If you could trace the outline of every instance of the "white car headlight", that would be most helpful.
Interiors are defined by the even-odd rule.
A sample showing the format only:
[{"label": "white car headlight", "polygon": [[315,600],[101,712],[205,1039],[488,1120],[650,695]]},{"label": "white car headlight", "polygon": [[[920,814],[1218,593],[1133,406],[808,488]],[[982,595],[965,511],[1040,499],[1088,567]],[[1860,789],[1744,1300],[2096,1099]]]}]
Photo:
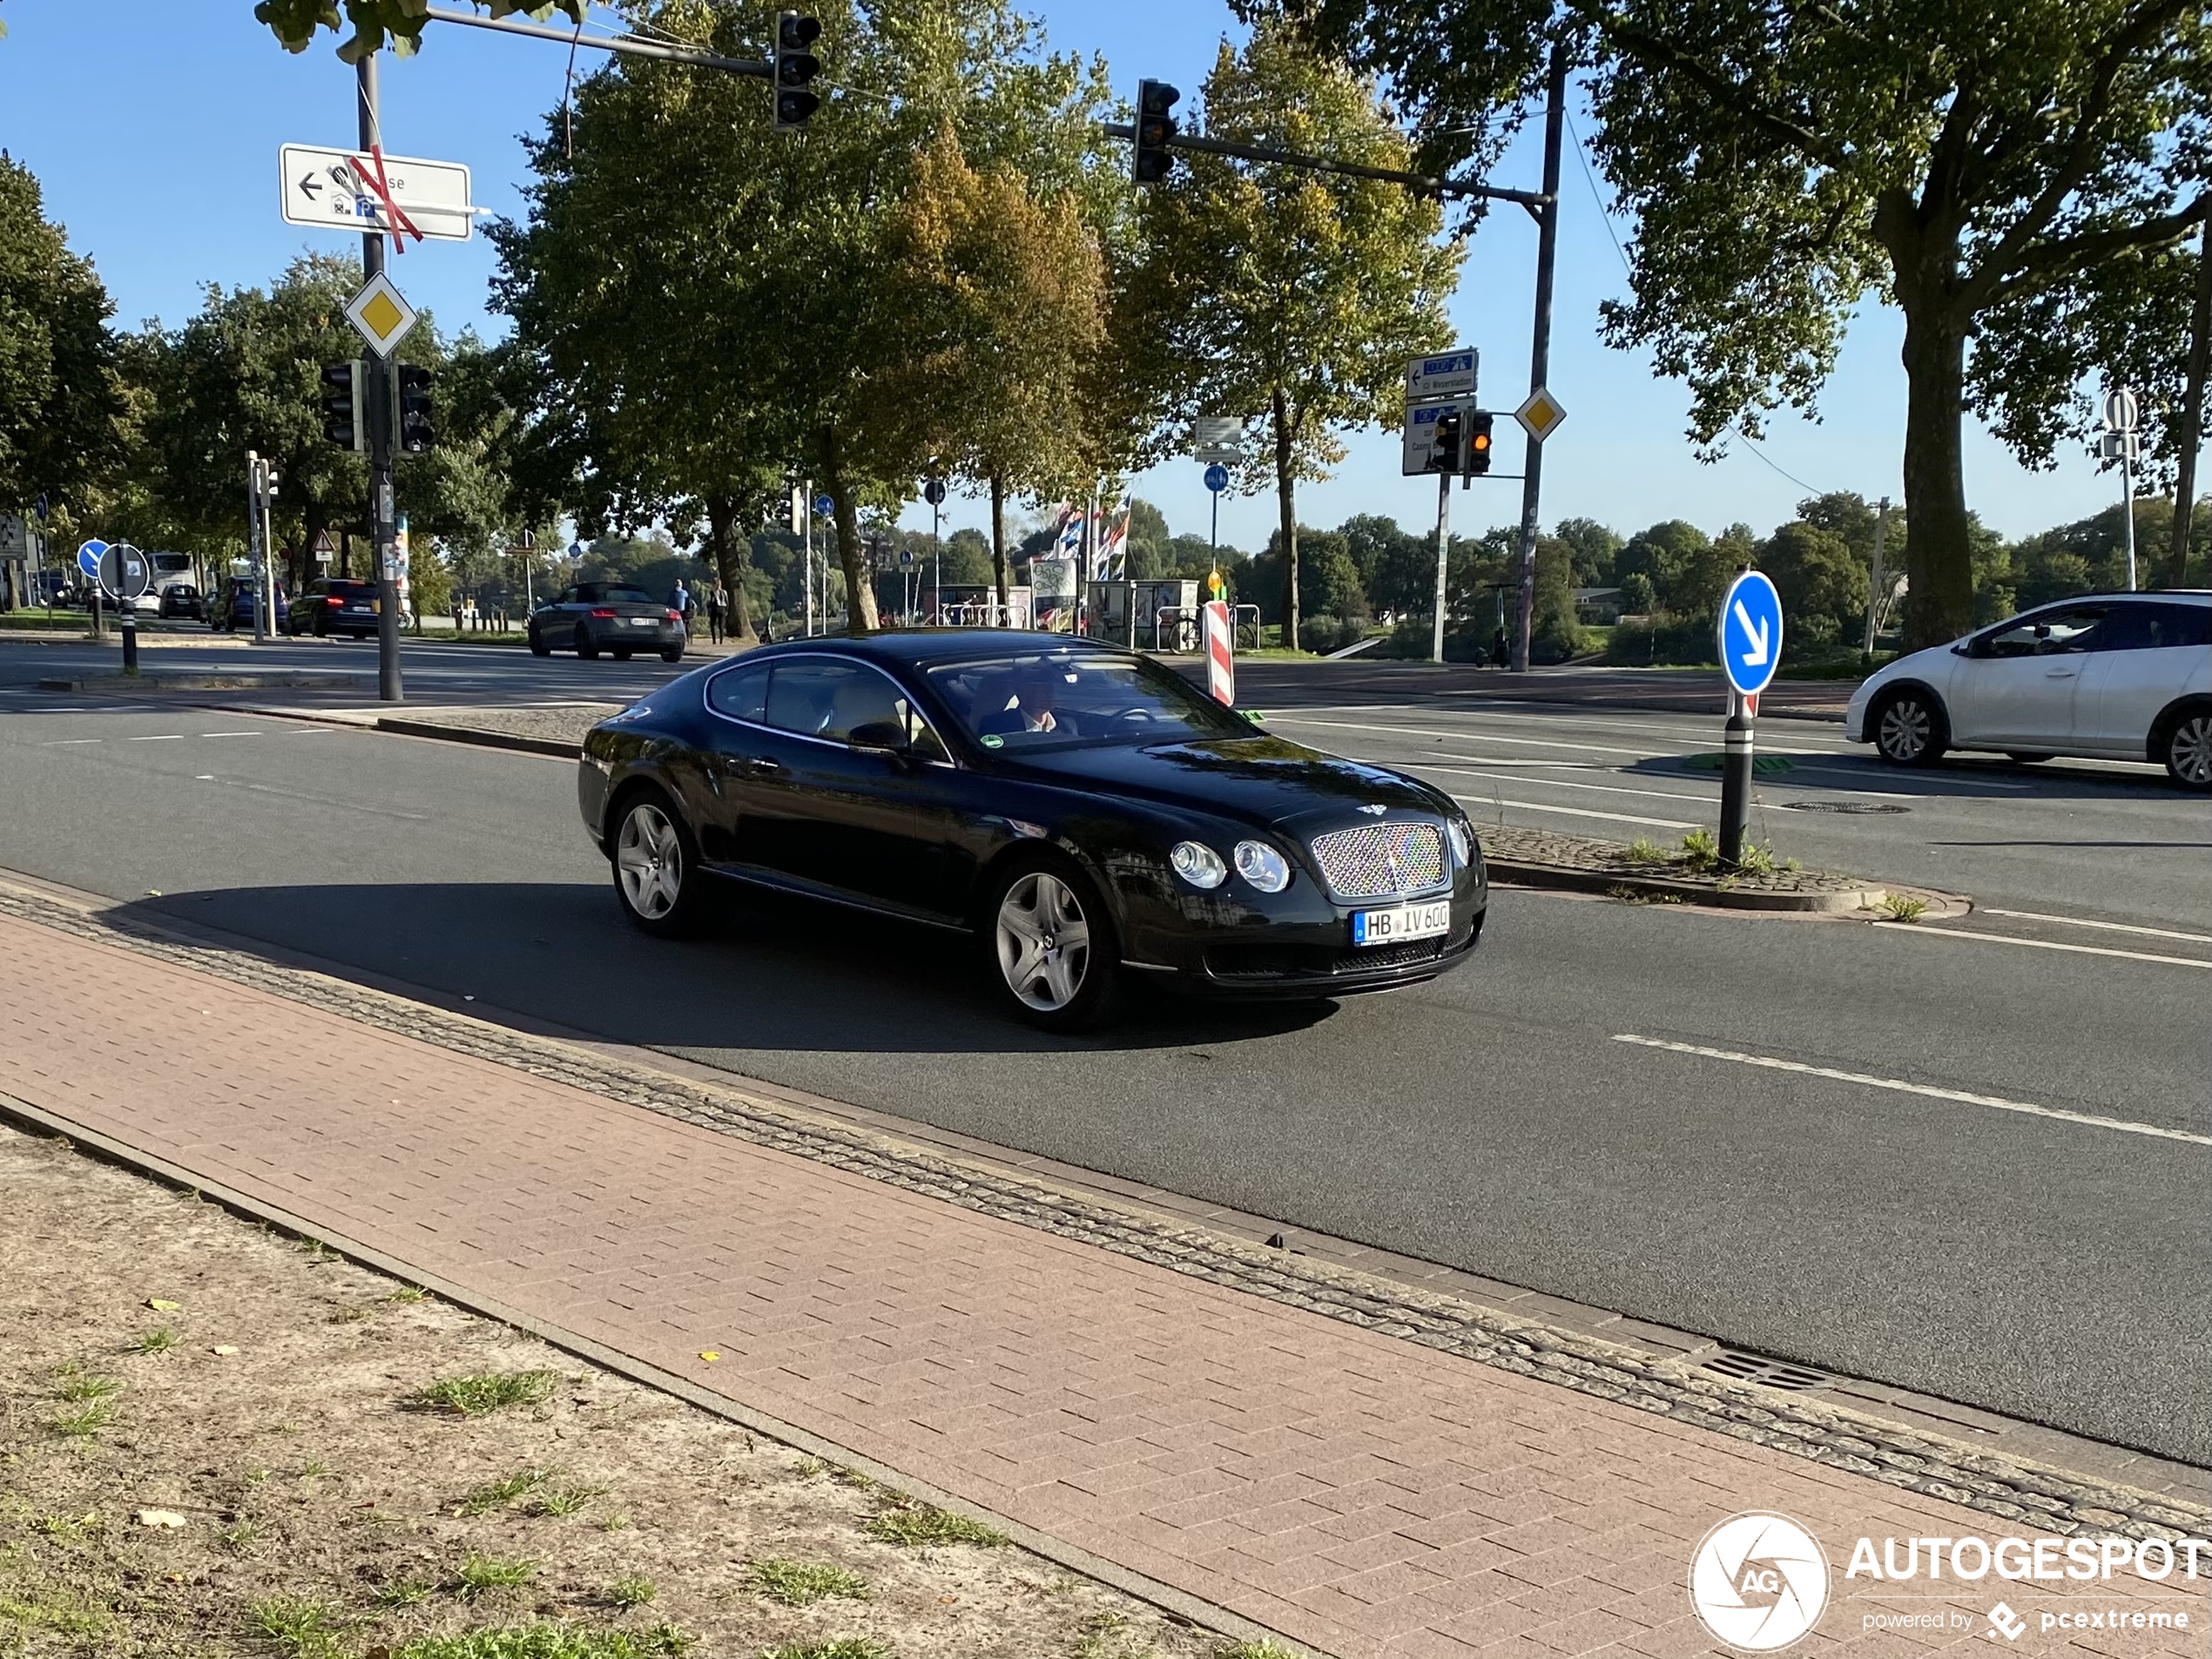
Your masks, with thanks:
[{"label": "white car headlight", "polygon": [[1233,853],[1238,873],[1250,885],[1259,891],[1271,894],[1280,892],[1289,885],[1291,873],[1287,862],[1273,846],[1258,840],[1245,840],[1238,843]]},{"label": "white car headlight", "polygon": [[1211,847],[1198,842],[1187,840],[1177,844],[1170,851],[1170,862],[1177,873],[1192,886],[1204,891],[1217,887],[1227,879],[1227,868],[1220,856]]},{"label": "white car headlight", "polygon": [[1447,819],[1447,830],[1457,864],[1461,867],[1471,867],[1472,836],[1468,826],[1457,818]]}]

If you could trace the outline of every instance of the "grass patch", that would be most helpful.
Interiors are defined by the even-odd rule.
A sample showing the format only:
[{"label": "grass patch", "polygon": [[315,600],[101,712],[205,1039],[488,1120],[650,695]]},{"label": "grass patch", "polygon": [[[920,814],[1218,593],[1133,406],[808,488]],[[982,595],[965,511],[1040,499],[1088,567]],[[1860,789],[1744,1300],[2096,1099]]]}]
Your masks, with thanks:
[{"label": "grass patch", "polygon": [[524,1587],[535,1582],[539,1569],[536,1563],[527,1560],[504,1561],[472,1553],[464,1563],[457,1578],[456,1593],[464,1600],[474,1600],[491,1591]]},{"label": "grass patch", "polygon": [[254,1634],[267,1637],[287,1659],[344,1659],[342,1639],[352,1628],[341,1608],[335,1603],[308,1596],[276,1596],[255,1602],[249,1610],[248,1629]]},{"label": "grass patch", "polygon": [[1217,1649],[1215,1659],[1296,1659],[1294,1652],[1267,1637],[1256,1642],[1237,1642]]},{"label": "grass patch", "polygon": [[881,1541],[914,1547],[961,1543],[991,1548],[1008,1543],[1007,1536],[973,1519],[916,1501],[887,1507],[878,1512],[867,1524],[869,1534]]},{"label": "grass patch", "polygon": [[489,1372],[440,1379],[408,1397],[408,1403],[421,1409],[442,1410],[465,1416],[478,1416],[516,1406],[542,1404],[550,1397],[557,1375],[548,1369],[512,1372]]},{"label": "grass patch", "polygon": [[454,1635],[417,1636],[392,1651],[392,1659],[647,1659],[685,1654],[697,1640],[670,1623],[637,1634],[540,1623],[523,1626],[475,1629]]},{"label": "grass patch", "polygon": [[463,1497],[457,1507],[458,1514],[466,1516],[479,1516],[508,1505],[540,1487],[550,1477],[551,1471],[542,1468],[528,1468],[477,1487]]},{"label": "grass patch", "polygon": [[1705,873],[1716,869],[1719,865],[1719,842],[1714,832],[1700,827],[1690,831],[1683,837],[1679,860],[1693,871]]},{"label": "grass patch", "polygon": [[605,1515],[597,1524],[601,1532],[612,1533],[629,1529],[631,1525],[631,1519],[626,1513],[617,1511]]},{"label": "grass patch", "polygon": [[57,1373],[57,1395],[63,1400],[74,1402],[106,1400],[121,1391],[122,1384],[116,1380],[84,1372],[74,1366],[67,1366]]},{"label": "grass patch", "polygon": [[1910,923],[1920,921],[1928,911],[1929,906],[1926,900],[1913,896],[1894,894],[1886,894],[1873,907],[1885,921]]},{"label": "grass patch", "polygon": [[833,1597],[862,1599],[867,1595],[867,1581],[857,1575],[831,1563],[798,1561],[768,1557],[748,1563],[745,1575],[748,1585],[758,1592],[787,1606],[799,1607]]},{"label": "grass patch", "polygon": [[428,1581],[411,1577],[394,1581],[379,1590],[375,1598],[379,1605],[388,1608],[396,1609],[419,1606],[427,1601],[436,1587]]},{"label": "grass patch", "polygon": [[595,1499],[604,1494],[607,1488],[602,1486],[571,1485],[552,1488],[542,1494],[529,1507],[529,1513],[541,1517],[565,1517],[579,1513]]},{"label": "grass patch", "polygon": [[131,1345],[131,1352],[142,1355],[150,1355],[166,1352],[176,1345],[179,1339],[172,1328],[162,1326],[141,1334]]},{"label": "grass patch", "polygon": [[1649,837],[1638,836],[1629,845],[1624,856],[1630,862],[1651,865],[1666,865],[1675,861],[1676,855],[1661,847]]},{"label": "grass patch", "polygon": [[384,1299],[395,1304],[417,1304],[430,1300],[431,1293],[420,1286],[402,1285],[387,1296]]},{"label": "grass patch", "polygon": [[57,1412],[51,1420],[55,1431],[66,1438],[91,1438],[109,1425],[113,1416],[114,1402],[111,1396],[90,1400],[73,1410]]},{"label": "grass patch", "polygon": [[228,1554],[244,1557],[251,1554],[259,1536],[259,1528],[252,1521],[239,1521],[221,1528],[217,1534],[218,1542]]},{"label": "grass patch", "polygon": [[628,1575],[609,1583],[604,1594],[610,1603],[627,1611],[650,1603],[657,1597],[658,1588],[651,1580],[639,1575]]},{"label": "grass patch", "polygon": [[827,1641],[789,1645],[763,1651],[760,1659],[893,1659],[892,1649],[870,1638],[843,1638]]}]

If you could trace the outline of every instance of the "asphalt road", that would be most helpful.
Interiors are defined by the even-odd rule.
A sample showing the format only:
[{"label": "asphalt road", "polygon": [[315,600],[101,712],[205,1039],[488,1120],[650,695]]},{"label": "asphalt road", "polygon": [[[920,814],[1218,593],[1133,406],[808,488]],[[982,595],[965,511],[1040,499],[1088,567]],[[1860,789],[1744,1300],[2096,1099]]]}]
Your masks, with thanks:
[{"label": "asphalt road", "polygon": [[[1902,779],[1842,752],[1832,727],[1770,722],[1793,771],[1762,780],[1766,826],[1784,853],[1973,891],[1986,906],[1962,923],[1904,927],[1739,917],[1501,891],[1480,956],[1447,980],[1398,995],[1275,1013],[1141,1005],[1132,1023],[1100,1039],[1058,1042],[1004,1022],[937,938],[787,906],[746,914],[715,939],[668,946],[626,929],[576,820],[565,763],[199,708],[114,706],[27,691],[0,653],[0,864],[348,966],[708,1063],[1716,1337],[1722,1340],[2212,1465],[2211,1121],[2203,1001],[2212,942],[2208,808],[2128,768],[1978,766]],[[1712,779],[1680,766],[1710,727],[1681,716],[1497,705],[1460,693],[1419,706],[1287,706],[1273,723],[1311,742],[1420,767],[1506,821],[1665,840],[1711,816]],[[611,665],[518,660],[546,698],[608,696]],[[1905,804],[1908,812],[1856,818],[1791,810],[1797,799]]]}]

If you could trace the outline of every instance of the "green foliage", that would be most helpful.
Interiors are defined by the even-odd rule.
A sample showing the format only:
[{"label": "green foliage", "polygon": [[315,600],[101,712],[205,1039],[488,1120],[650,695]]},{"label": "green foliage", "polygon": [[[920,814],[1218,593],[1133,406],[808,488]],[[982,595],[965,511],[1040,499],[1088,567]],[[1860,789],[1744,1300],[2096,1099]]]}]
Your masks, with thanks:
[{"label": "green foliage", "polygon": [[[350,64],[369,53],[389,49],[403,58],[419,49],[426,19],[423,0],[344,0],[347,20],[353,30],[338,46],[338,57]],[[341,30],[334,0],[258,0],[253,13],[289,51],[306,51],[319,29]],[[543,20],[558,8],[581,28],[589,0],[471,0],[496,19],[520,13]]]},{"label": "green foliage", "polygon": [[353,1624],[337,1603],[316,1597],[284,1595],[258,1601],[249,1608],[248,1627],[254,1634],[266,1637],[286,1659],[345,1659],[345,1639]]},{"label": "green foliage", "polygon": [[638,1575],[628,1575],[612,1581],[606,1588],[605,1597],[610,1603],[626,1610],[649,1604],[658,1597],[658,1588],[651,1580]]},{"label": "green foliage", "polygon": [[557,1376],[552,1371],[529,1370],[516,1372],[474,1374],[441,1379],[409,1396],[409,1403],[421,1407],[447,1410],[465,1416],[481,1415],[514,1406],[540,1404],[549,1398]]},{"label": "green foliage", "polygon": [[393,1659],[657,1659],[658,1656],[681,1656],[696,1644],[696,1639],[667,1623],[640,1634],[602,1630],[567,1624],[533,1623],[529,1625],[473,1629],[452,1635],[415,1636],[392,1650]]},{"label": "green foliage", "polygon": [[1625,0],[1496,0],[1441,13],[1420,0],[1250,0],[1249,10],[1293,10],[1313,36],[1386,77],[1413,111],[1436,168],[1492,160],[1542,92],[1554,44],[1568,54],[1593,117],[1592,150],[1622,212],[1635,220],[1629,299],[1604,307],[1606,337],[1689,384],[1691,437],[1716,449],[1732,428],[1757,436],[1772,409],[1815,407],[1852,310],[1876,293],[1905,314],[1904,490],[1912,521],[1908,644],[1932,644],[1965,631],[1972,604],[1972,555],[1961,463],[1961,414],[1976,407],[2031,463],[2047,451],[2054,425],[2082,428],[2081,373],[2139,358],[2174,383],[2180,272],[2168,257],[2203,210],[2204,142],[2212,114],[2212,21],[2199,0],[1943,0],[1904,13],[1861,0],[1783,0],[1771,7],[1694,0],[1657,8]]},{"label": "green foliage", "polygon": [[464,1562],[456,1580],[456,1594],[464,1600],[474,1600],[495,1590],[526,1587],[535,1581],[539,1569],[536,1563],[527,1560],[507,1561],[471,1553]]},{"label": "green foliage", "polygon": [[[1450,341],[1443,308],[1464,253],[1459,239],[1440,239],[1441,211],[1394,185],[1201,156],[1178,162],[1175,182],[1146,193],[1141,213],[1145,251],[1120,300],[1121,336],[1139,375],[1167,406],[1177,428],[1195,415],[1227,414],[1264,422],[1266,439],[1238,472],[1238,489],[1275,488],[1284,558],[1278,613],[1291,617],[1285,643],[1296,645],[1296,618],[1308,609],[1301,598],[1294,495],[1298,482],[1325,477],[1343,455],[1342,432],[1395,415],[1406,358]],[[1408,146],[1371,82],[1305,46],[1287,28],[1263,20],[1240,53],[1224,42],[1202,93],[1204,128],[1211,136],[1394,167],[1408,165]]]},{"label": "green foliage", "polygon": [[786,1645],[763,1651],[761,1659],[893,1659],[892,1649],[873,1639],[849,1637]]},{"label": "green foliage", "polygon": [[478,1516],[505,1507],[542,1486],[550,1477],[551,1470],[533,1467],[525,1469],[478,1487],[464,1496],[457,1507],[458,1512],[464,1516]]},{"label": "green foliage", "polygon": [[867,1524],[869,1534],[882,1541],[912,1547],[962,1543],[988,1548],[1004,1546],[1008,1541],[1004,1534],[968,1517],[916,1501],[894,1502],[878,1512]]},{"label": "green foliage", "polygon": [[804,1606],[826,1598],[864,1598],[868,1592],[865,1579],[832,1563],[798,1561],[771,1558],[752,1561],[746,1568],[746,1582],[760,1594],[789,1606]]}]

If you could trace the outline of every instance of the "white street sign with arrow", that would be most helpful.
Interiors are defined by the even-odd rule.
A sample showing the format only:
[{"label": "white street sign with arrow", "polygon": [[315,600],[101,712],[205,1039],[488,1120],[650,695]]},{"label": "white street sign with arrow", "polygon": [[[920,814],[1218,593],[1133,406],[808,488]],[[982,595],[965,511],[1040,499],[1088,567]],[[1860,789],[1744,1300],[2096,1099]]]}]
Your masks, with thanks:
[{"label": "white street sign with arrow", "polygon": [[466,165],[298,145],[280,146],[280,206],[286,223],[352,233],[395,231],[378,188],[380,178],[394,206],[421,239],[467,240],[472,237],[474,219],[469,170]]}]

